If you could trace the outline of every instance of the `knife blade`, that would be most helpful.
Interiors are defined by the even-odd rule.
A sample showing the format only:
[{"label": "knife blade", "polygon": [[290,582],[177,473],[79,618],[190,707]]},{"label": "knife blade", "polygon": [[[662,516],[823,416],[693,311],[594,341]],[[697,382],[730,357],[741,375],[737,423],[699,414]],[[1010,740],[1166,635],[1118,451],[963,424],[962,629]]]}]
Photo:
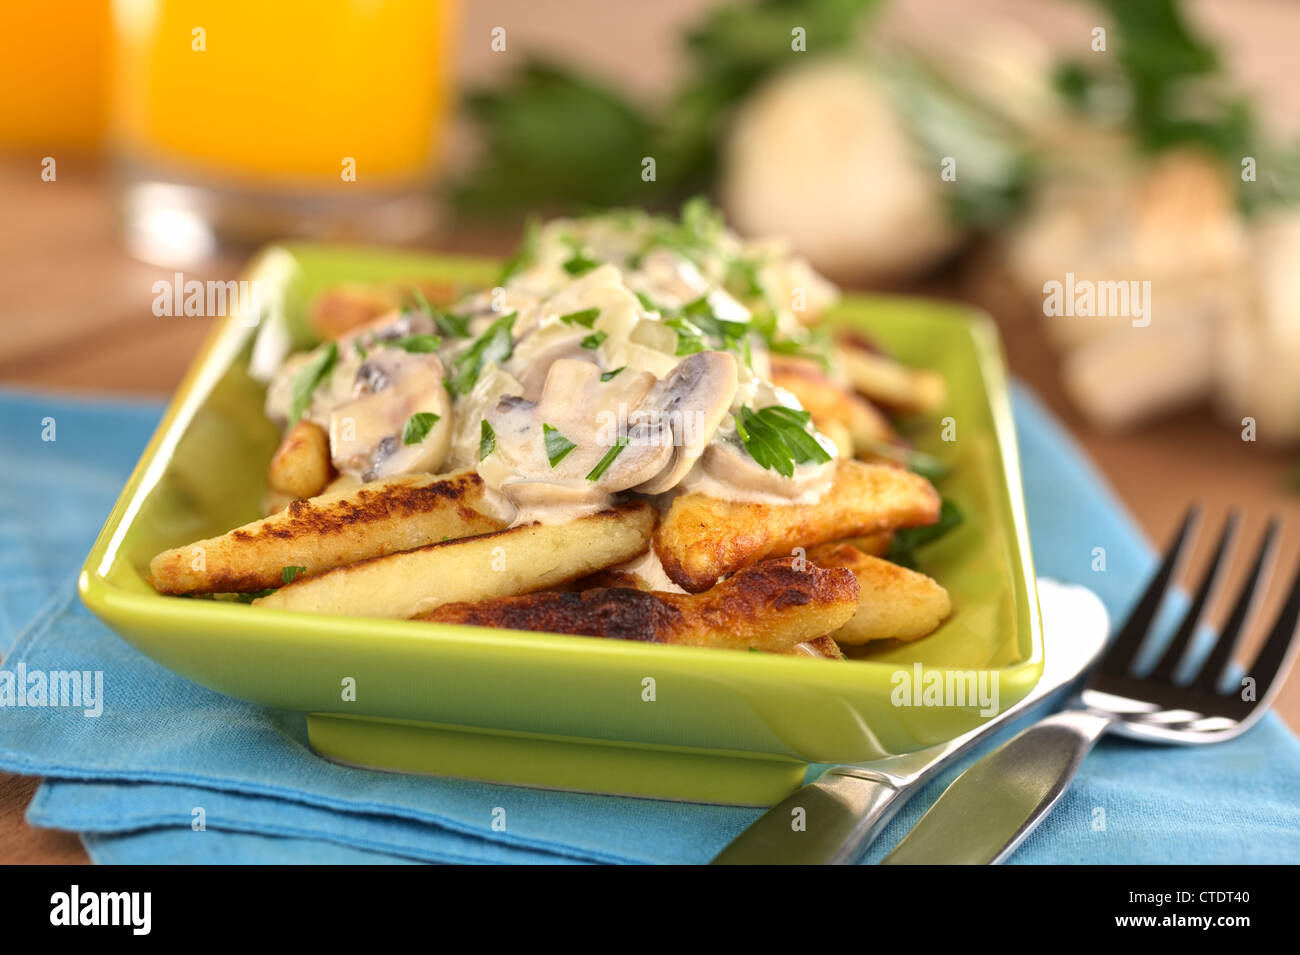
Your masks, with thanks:
[{"label": "knife blade", "polygon": [[1009,856],[1032,830],[1032,823],[1062,797],[1084,757],[1115,717],[1067,709],[1029,727],[958,776],[899,843],[880,863],[894,865],[956,864],[994,865]]},{"label": "knife blade", "polygon": [[982,725],[953,740],[915,752],[861,764],[834,767],[766,812],[713,859],[711,864],[839,864],[855,861],[904,803],[939,770],[997,728],[1022,715],[1075,680],[1099,655],[1109,631],[1108,615],[1100,600],[1089,589],[1040,577],[1038,587],[1044,634],[1044,669],[1040,680],[1025,698]]}]

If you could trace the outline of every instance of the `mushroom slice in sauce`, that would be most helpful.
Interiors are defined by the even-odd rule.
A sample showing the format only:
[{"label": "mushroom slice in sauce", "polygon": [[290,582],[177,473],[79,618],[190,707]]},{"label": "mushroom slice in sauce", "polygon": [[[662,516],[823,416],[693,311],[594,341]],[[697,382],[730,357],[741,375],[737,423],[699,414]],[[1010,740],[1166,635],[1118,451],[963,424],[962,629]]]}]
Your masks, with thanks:
[{"label": "mushroom slice in sauce", "polygon": [[[833,469],[831,463],[801,464],[795,466],[793,476],[789,478],[759,465],[735,437],[715,440],[709,444],[699,461],[700,467],[689,479],[690,489],[738,499],[796,499],[823,491]],[[727,493],[719,494],[718,488],[725,488]]]},{"label": "mushroom slice in sauce", "polygon": [[670,430],[674,452],[670,463],[663,471],[638,485],[636,490],[649,494],[663,493],[678,483],[704,451],[731,406],[738,384],[738,367],[734,356],[727,352],[709,351],[694,354],[686,358],[666,377],[657,383],[644,402],[643,409],[659,416]]},{"label": "mushroom slice in sauce", "polygon": [[334,465],[341,472],[369,481],[404,473],[440,470],[449,452],[453,425],[450,399],[443,383],[443,365],[435,354],[409,353],[395,348],[375,348],[356,369],[352,399],[337,405],[329,415],[330,446]]},{"label": "mushroom slice in sauce", "polygon": [[[648,420],[637,411],[656,384],[653,374],[627,369],[605,382],[598,366],[581,359],[559,359],[552,364],[538,402],[519,396],[504,396],[486,416],[496,435],[494,452],[479,465],[489,483],[498,484],[510,499],[521,506],[564,505],[602,501],[610,494],[633,486],[660,472],[672,458],[671,433],[654,434],[659,419]],[[572,450],[552,462],[546,446],[547,425],[558,439],[574,444]],[[595,477],[590,477],[622,437],[626,444]]]}]

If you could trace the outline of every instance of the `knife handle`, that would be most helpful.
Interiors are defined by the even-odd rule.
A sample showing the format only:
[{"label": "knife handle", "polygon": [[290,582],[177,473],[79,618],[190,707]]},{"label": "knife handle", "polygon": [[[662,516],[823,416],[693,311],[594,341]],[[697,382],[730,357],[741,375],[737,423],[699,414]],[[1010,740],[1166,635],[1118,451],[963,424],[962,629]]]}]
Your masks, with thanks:
[{"label": "knife handle", "polygon": [[811,784],[806,785],[769,810],[727,846],[711,863],[716,865],[803,864],[839,864],[852,862],[891,818],[904,801],[902,792],[883,778],[864,773],[856,775],[833,768]]},{"label": "knife handle", "polygon": [[882,860],[882,864],[996,864],[1010,855],[1058,802],[1098,738],[1115,722],[1115,718],[1078,710],[1065,710],[1032,725],[958,776],[894,850]]}]

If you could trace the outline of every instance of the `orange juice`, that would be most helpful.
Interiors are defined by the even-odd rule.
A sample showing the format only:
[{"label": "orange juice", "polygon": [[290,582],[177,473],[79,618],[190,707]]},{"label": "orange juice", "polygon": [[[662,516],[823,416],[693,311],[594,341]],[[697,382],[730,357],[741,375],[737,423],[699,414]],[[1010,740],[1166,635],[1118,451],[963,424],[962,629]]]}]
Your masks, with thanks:
[{"label": "orange juice", "polygon": [[0,3],[0,96],[0,147],[14,147],[58,155],[65,149],[85,154],[97,151],[103,130],[105,113],[106,58],[110,44],[109,0],[64,0],[58,3],[7,1]]},{"label": "orange juice", "polygon": [[112,112],[114,145],[122,156],[193,178],[277,189],[354,182],[357,188],[405,186],[428,177],[449,103],[447,54],[453,0],[114,0],[116,35]]}]

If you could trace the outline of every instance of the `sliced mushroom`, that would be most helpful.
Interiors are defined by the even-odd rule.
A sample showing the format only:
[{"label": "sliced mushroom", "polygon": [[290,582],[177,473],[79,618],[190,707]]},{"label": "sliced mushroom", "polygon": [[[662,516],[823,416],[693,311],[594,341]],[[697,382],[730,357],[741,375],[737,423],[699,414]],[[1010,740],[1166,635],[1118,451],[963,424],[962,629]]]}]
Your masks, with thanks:
[{"label": "sliced mushroom", "polygon": [[581,327],[575,332],[567,328],[557,329],[533,332],[529,338],[516,346],[517,358],[510,367],[518,369],[518,379],[523,389],[522,396],[533,401],[538,400],[547,384],[551,370],[557,361],[573,360],[587,363],[596,368],[598,361],[596,352],[592,349],[582,347],[581,343],[586,333]]},{"label": "sliced mushroom", "polygon": [[444,367],[436,355],[382,347],[372,350],[356,369],[352,399],[336,406],[328,416],[332,460],[339,471],[369,481],[404,473],[439,470],[448,456],[453,428],[451,402],[443,383]]},{"label": "sliced mushroom", "polygon": [[[706,478],[725,486],[729,492],[742,496],[747,493],[760,497],[767,496],[796,499],[822,488],[828,480],[832,470],[831,463],[795,466],[792,478],[787,478],[776,471],[765,468],[753,459],[737,439],[711,441],[700,460],[700,464]],[[831,443],[819,436],[819,440],[825,446]],[[827,450],[834,453],[832,444]]]},{"label": "sliced mushroom", "polygon": [[[479,465],[490,483],[497,483],[517,505],[568,504],[602,500],[611,493],[626,489],[653,476],[669,464],[673,454],[670,432],[661,429],[661,418],[642,415],[638,410],[657,383],[651,374],[627,369],[604,381],[600,368],[582,359],[559,359],[551,366],[539,400],[533,402],[522,396],[504,396],[486,416],[495,433],[495,450]],[[547,425],[553,430],[554,439],[571,442],[575,447],[552,464],[546,448]],[[595,478],[588,478],[618,443],[624,444]]]},{"label": "sliced mushroom", "polygon": [[430,316],[422,311],[393,311],[374,320],[351,330],[337,339],[340,349],[353,347],[354,342],[360,343],[363,348],[416,335],[434,334],[437,328]]},{"label": "sliced mushroom", "polygon": [[642,407],[660,416],[671,430],[674,453],[668,466],[656,476],[636,486],[636,490],[649,494],[661,493],[676,485],[702,454],[731,406],[738,382],[738,367],[734,356],[728,352],[710,351],[692,355],[683,360],[670,375],[658,382],[647,397]]}]

